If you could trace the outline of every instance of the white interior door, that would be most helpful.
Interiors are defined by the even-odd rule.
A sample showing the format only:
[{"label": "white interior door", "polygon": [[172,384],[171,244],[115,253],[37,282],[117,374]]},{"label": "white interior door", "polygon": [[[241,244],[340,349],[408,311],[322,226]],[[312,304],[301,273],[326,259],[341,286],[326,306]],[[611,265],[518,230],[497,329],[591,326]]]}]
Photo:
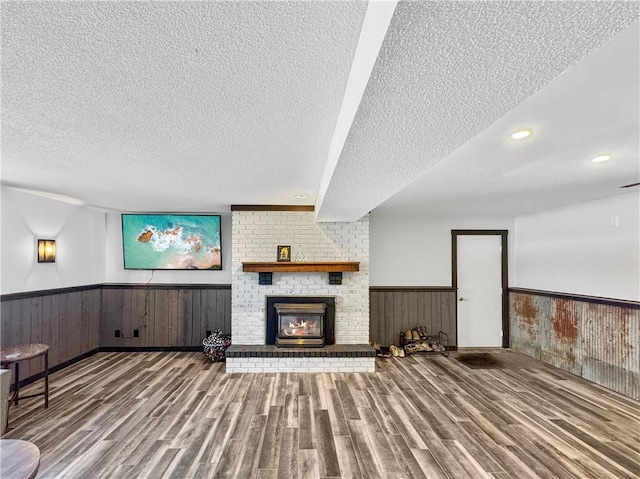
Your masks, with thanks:
[{"label": "white interior door", "polygon": [[502,320],[501,235],[458,235],[457,240],[457,277],[458,295],[457,326],[459,347],[502,347]]}]

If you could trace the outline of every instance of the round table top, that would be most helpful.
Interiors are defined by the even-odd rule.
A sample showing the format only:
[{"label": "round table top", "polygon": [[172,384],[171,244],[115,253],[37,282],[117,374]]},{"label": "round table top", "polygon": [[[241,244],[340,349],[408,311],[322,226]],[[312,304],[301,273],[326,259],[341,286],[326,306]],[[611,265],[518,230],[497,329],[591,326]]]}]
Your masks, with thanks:
[{"label": "round table top", "polygon": [[0,362],[4,364],[7,363],[11,363],[33,358],[45,354],[49,349],[49,345],[36,343],[34,344],[28,344],[12,346],[7,347],[0,350]]},{"label": "round table top", "polygon": [[0,477],[3,479],[31,479],[35,478],[39,468],[40,462],[40,450],[36,445],[30,442],[22,440],[6,439],[0,439]]}]

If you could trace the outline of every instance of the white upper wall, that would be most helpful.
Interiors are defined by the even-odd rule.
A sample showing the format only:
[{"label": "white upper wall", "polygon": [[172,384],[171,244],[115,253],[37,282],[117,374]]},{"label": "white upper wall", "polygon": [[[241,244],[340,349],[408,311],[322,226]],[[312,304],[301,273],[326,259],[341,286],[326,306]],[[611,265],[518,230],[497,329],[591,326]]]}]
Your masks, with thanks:
[{"label": "white upper wall", "polygon": [[154,283],[189,284],[231,284],[231,215],[221,215],[221,232],[222,270],[215,271],[205,270],[154,270],[152,279],[152,270],[124,270],[121,214],[116,212],[107,214],[105,270],[104,283],[146,283],[150,281]]},{"label": "white upper wall", "polygon": [[[1,294],[6,294],[105,283],[147,283],[151,278],[151,271],[124,270],[120,214],[100,212],[89,208],[37,196],[2,186],[1,276],[0,287]],[[152,283],[195,284],[231,284],[231,215],[222,215],[222,271],[154,271]],[[37,263],[36,248],[38,239],[56,239],[57,255],[55,264]]]},{"label": "white upper wall", "polygon": [[636,191],[628,194],[570,206],[516,218],[515,223],[516,260],[518,273],[517,280],[518,287],[640,301],[640,194]]},{"label": "white upper wall", "polygon": [[[629,194],[511,219],[507,218],[423,217],[393,214],[375,211],[370,216],[370,286],[451,286],[451,229],[507,229],[509,233],[509,286],[633,300],[640,300],[640,211],[638,191]],[[145,283],[151,279],[151,271],[125,271],[123,266],[120,214],[107,214],[87,208],[44,198],[2,187],[1,258],[0,293],[5,294],[102,283]],[[222,215],[223,271],[155,271],[153,283],[231,284],[231,216]],[[38,264],[36,258],[36,239],[45,237],[57,239],[57,259],[55,264]],[[611,226],[612,218],[617,218],[618,226]]]},{"label": "white upper wall", "polygon": [[509,270],[510,284],[515,275],[515,265],[513,259],[513,233],[514,221],[510,218],[488,218],[421,216],[397,214],[375,210],[370,215],[370,286],[451,286],[451,229],[500,229],[509,231]]},{"label": "white upper wall", "polygon": [[[104,282],[105,232],[105,214],[88,208],[32,195],[2,186],[1,191],[1,279],[0,292],[4,294],[96,284]],[[57,254],[55,263],[38,263],[36,253],[37,239],[56,239]]]}]

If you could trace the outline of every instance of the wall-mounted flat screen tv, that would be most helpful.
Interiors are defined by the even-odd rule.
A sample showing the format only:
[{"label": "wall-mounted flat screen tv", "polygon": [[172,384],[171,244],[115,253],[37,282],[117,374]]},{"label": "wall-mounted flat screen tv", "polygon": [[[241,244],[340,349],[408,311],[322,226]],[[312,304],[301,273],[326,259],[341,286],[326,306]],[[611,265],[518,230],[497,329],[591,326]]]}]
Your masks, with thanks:
[{"label": "wall-mounted flat screen tv", "polygon": [[122,214],[123,253],[125,269],[150,270],[170,269],[175,270],[221,270],[221,215],[152,214]]}]

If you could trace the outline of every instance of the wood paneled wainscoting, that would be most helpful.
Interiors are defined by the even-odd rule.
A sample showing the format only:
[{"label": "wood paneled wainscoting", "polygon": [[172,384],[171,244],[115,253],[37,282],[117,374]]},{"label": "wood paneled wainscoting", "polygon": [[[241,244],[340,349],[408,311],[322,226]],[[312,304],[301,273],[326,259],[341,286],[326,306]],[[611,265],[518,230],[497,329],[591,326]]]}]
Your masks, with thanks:
[{"label": "wood paneled wainscoting", "polygon": [[636,302],[552,292],[510,288],[510,347],[515,350],[640,401],[640,303]]},{"label": "wood paneled wainscoting", "polygon": [[[99,346],[99,335],[101,300],[101,284],[78,287],[3,295],[1,299],[1,344],[3,348],[12,345],[35,343],[44,343],[49,345],[49,366],[54,370],[96,351]],[[31,376],[40,374],[43,370],[42,357],[20,363],[20,377],[29,382]]]},{"label": "wood paneled wainscoting", "polygon": [[[150,348],[192,348],[202,349],[202,340],[208,332],[220,329],[226,333],[231,333],[231,285],[112,285],[104,284],[102,290],[102,300],[100,328],[100,347],[112,350],[135,347]],[[114,336],[116,329],[120,331],[121,337]],[[134,337],[134,330],[138,330],[139,336]]]},{"label": "wood paneled wainscoting", "polygon": [[[1,347],[30,343],[44,343],[50,345],[49,364],[52,371],[58,370],[98,351],[173,350],[201,350],[203,337],[218,328],[230,334],[231,316],[231,285],[154,284],[146,285],[98,284],[77,287],[1,295]],[[26,384],[38,378],[43,370],[41,358],[20,363],[22,383]],[[119,337],[114,333],[119,330]]]},{"label": "wood paneled wainscoting", "polygon": [[399,332],[411,329],[418,325],[426,327],[430,332],[435,333],[441,330],[448,334],[449,340],[449,345],[455,349],[457,345],[456,314],[456,290],[451,287],[370,287],[370,340],[375,341],[383,345],[398,344]]}]

